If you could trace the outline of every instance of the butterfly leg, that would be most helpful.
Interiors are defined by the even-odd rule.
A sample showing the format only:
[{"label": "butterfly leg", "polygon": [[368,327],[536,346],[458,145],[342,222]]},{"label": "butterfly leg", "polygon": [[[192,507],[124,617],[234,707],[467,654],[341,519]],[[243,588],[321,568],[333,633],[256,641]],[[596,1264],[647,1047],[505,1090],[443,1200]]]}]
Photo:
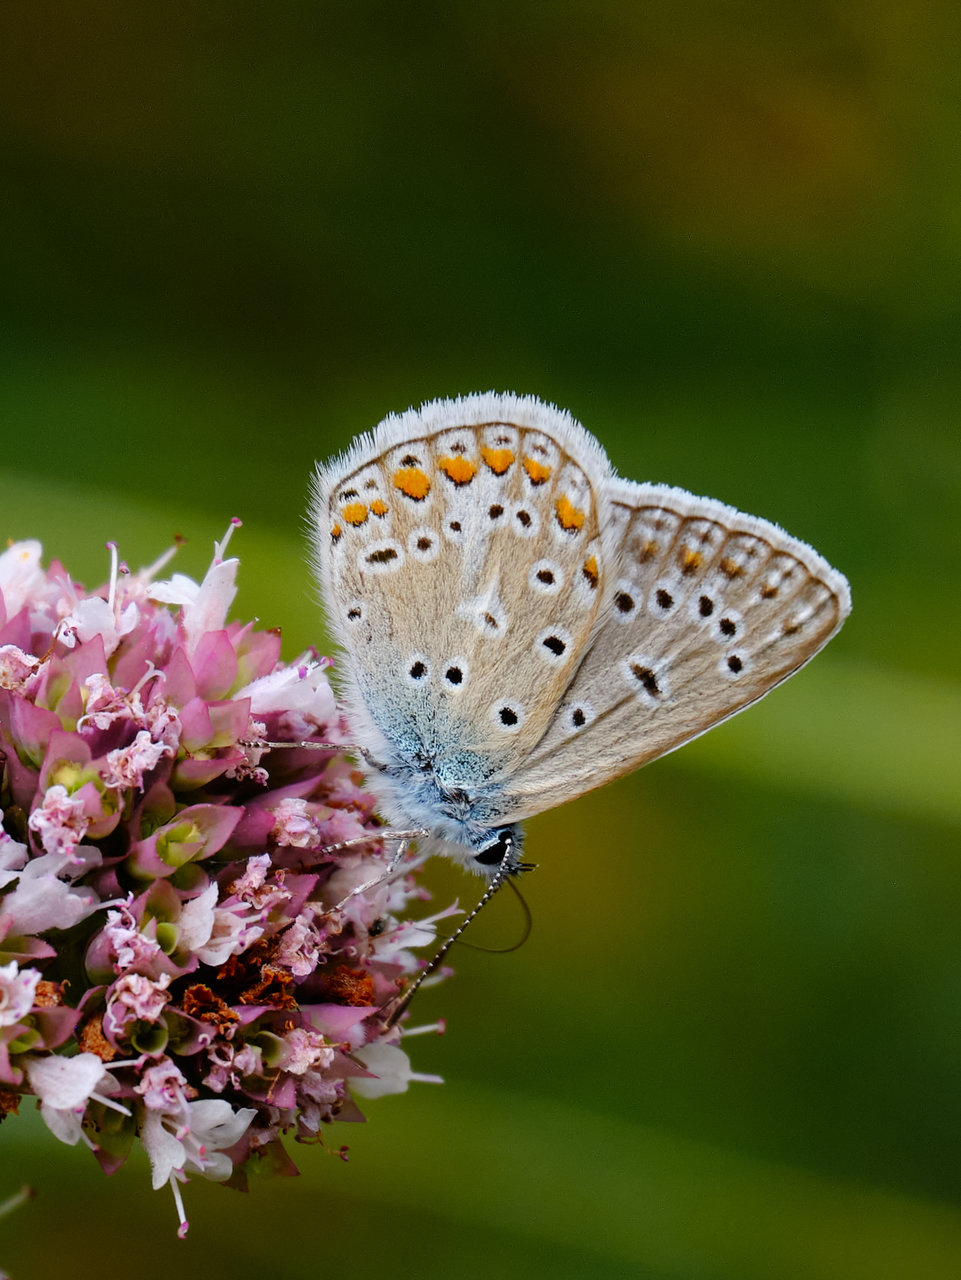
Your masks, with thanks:
[{"label": "butterfly leg", "polygon": [[390,880],[396,873],[406,854],[410,840],[425,837],[430,834],[426,830],[417,829],[408,831],[385,831],[373,833],[369,836],[353,838],[325,848],[324,854],[336,853],[351,848],[370,844],[375,841],[398,841],[397,847],[383,872],[354,888],[329,910],[334,911],[340,910],[352,898]]},{"label": "butterfly leg", "polygon": [[345,743],[331,743],[308,741],[273,741],[258,739],[240,740],[238,745],[253,750],[268,751],[278,749],[307,749],[329,751],[361,757],[366,763],[375,768],[382,768],[365,748],[355,744]]}]

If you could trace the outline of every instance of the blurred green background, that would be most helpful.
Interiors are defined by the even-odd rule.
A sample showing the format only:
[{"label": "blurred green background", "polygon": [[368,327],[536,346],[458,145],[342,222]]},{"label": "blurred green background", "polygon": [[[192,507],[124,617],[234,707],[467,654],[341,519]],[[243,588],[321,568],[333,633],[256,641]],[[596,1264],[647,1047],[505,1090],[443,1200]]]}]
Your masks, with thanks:
[{"label": "blurred green background", "polygon": [[[87,1152],[61,1147],[29,1113],[0,1132],[0,1197],[29,1181],[38,1197],[0,1224],[0,1263],[18,1280],[69,1270],[76,1280],[105,1274],[312,1277],[342,1263],[357,1280],[385,1274],[671,1280],[934,1280],[961,1275],[961,789],[958,784],[961,248],[961,11],[956,4],[530,2],[161,4],[33,1],[1,10],[0,534],[37,538],[89,586],[105,578],[109,537],[135,567],[187,534],[178,569],[200,575],[229,517],[242,516],[239,614],[283,626],[287,656],[326,638],[305,562],[303,513],[310,466],[387,413],[427,398],[489,388],[532,392],[568,407],[600,438],[623,475],[677,484],[780,521],[851,577],[855,614],[825,655],[769,701],[663,762],[530,824],[532,939],[518,954],[459,953],[455,980],[418,1000],[420,1019],[445,1014],[449,1033],[410,1042],[416,1065],[448,1081],[368,1105],[369,1124],[334,1130],[351,1162],[303,1148],[300,1180],[259,1184],[247,1198],[198,1181],[187,1190],[191,1235],[180,1244],[168,1193],[151,1193],[143,1161],[106,1182]],[[511,941],[521,925],[507,896],[476,929],[474,941]],[[430,872],[441,902],[477,890],[440,865]]]}]

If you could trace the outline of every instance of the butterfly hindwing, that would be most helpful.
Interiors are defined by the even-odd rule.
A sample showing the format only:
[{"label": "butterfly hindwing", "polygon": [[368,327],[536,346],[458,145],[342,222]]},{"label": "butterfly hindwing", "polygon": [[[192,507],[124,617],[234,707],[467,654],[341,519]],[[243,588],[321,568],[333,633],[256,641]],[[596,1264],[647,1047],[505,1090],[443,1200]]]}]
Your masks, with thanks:
[{"label": "butterfly hindwing", "polygon": [[667,486],[636,484],[614,478],[606,483],[603,494],[608,525],[618,530],[619,542],[606,592],[603,621],[544,734],[518,774],[504,781],[506,818],[514,820],[556,805],[671,751],[753,703],[807,662],[835,633],[851,608],[847,582],[814,551],[770,523]]}]

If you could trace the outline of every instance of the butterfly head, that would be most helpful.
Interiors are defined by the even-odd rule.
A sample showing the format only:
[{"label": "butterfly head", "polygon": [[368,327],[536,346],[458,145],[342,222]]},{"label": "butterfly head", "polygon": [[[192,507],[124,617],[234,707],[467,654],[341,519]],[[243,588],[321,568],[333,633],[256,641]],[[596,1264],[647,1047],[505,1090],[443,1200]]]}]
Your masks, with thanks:
[{"label": "butterfly head", "polygon": [[471,864],[479,874],[492,877],[502,868],[506,874],[516,874],[525,867],[520,861],[520,853],[523,840],[523,831],[519,825],[515,824],[498,828],[490,831],[485,840],[473,850]]}]

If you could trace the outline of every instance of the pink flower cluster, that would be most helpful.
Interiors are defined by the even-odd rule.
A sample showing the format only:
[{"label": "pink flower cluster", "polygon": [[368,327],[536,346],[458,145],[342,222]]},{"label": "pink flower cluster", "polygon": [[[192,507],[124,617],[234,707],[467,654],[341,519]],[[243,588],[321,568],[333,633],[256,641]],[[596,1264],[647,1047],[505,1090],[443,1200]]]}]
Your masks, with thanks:
[{"label": "pink flower cluster", "polygon": [[115,560],[109,586],[90,596],[56,563],[44,571],[38,543],[19,542],[0,554],[0,808],[0,1116],[16,1111],[22,1094],[35,1094],[49,1129],[65,1143],[85,1142],[108,1173],[121,1166],[136,1139],[150,1155],[154,1187],[170,1184],[186,1231],[180,1186],[193,1173],[243,1186],[245,1162],[259,1158],[285,1174],[296,1171],[282,1140],[318,1141],[329,1121],[362,1119],[353,1097],[400,1091],[416,1078],[383,1011],[419,964],[409,947],[430,943],[438,916],[412,925],[402,917],[411,898],[424,898],[408,863],[402,876],[384,876],[390,853],[379,840],[371,803],[342,754],[303,747],[266,753],[256,741],[345,741],[323,661],[310,654],[283,664],[278,633],[226,620],[235,592],[237,559],[223,557],[229,533],[200,585],[181,575],[154,581],[166,559],[134,576]]}]

